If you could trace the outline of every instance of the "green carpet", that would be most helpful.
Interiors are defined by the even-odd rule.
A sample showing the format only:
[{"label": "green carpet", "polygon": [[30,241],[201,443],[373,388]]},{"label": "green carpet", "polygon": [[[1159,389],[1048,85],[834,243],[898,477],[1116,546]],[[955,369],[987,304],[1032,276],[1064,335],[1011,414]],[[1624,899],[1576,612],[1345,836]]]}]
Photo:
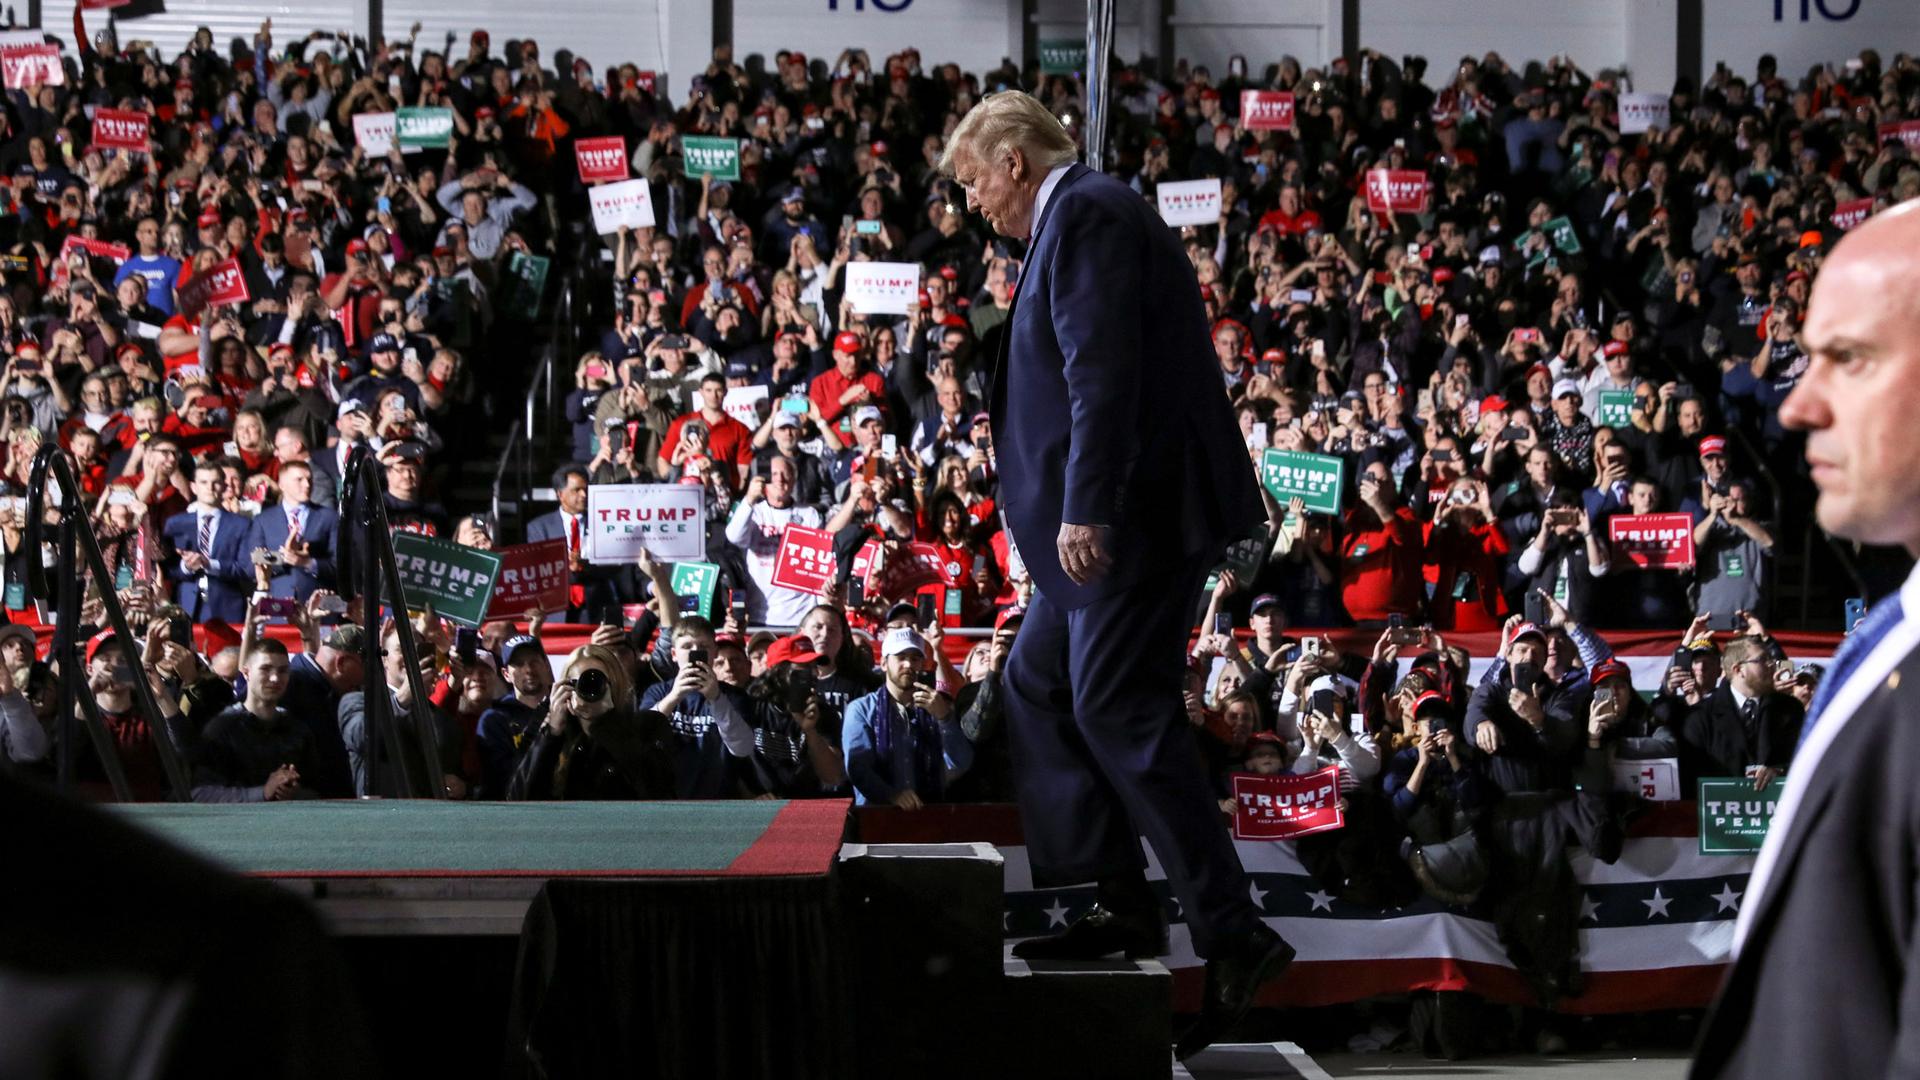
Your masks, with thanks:
[{"label": "green carpet", "polygon": [[764,835],[787,803],[776,801],[505,803],[409,800],[210,805],[153,804],[113,806],[114,812],[210,859],[245,873],[288,876],[394,876],[723,873]]}]

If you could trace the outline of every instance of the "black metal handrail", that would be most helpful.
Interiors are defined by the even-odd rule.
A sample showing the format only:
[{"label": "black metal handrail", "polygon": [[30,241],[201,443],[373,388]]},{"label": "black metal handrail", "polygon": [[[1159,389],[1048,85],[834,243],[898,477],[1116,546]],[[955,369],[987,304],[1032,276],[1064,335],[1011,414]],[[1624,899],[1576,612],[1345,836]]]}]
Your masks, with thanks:
[{"label": "black metal handrail", "polygon": [[[338,557],[339,577],[343,597],[360,597],[368,632],[363,635],[363,738],[368,794],[380,795],[377,747],[383,742],[401,777],[397,790],[405,797],[448,797],[437,773],[443,757],[438,728],[432,719],[419,669],[419,654],[397,568],[380,467],[370,449],[363,443],[349,454],[341,503],[342,525]],[[392,699],[385,679],[379,617],[383,591],[396,628],[411,697],[408,707],[428,776],[413,776],[403,737],[390,712]]]},{"label": "black metal handrail", "polygon": [[502,521],[502,509],[508,501],[519,504],[537,485],[536,461],[549,462],[555,458],[557,437],[562,427],[555,375],[561,356],[573,356],[577,342],[574,318],[578,274],[570,272],[562,277],[553,311],[548,343],[540,352],[540,360],[530,377],[522,402],[522,413],[510,429],[495,471],[491,494],[495,522]]},{"label": "black metal handrail", "polygon": [[[117,650],[128,663],[136,707],[146,722],[173,800],[191,801],[191,778],[182,748],[177,746],[146,678],[142,658],[107,569],[93,525],[80,503],[80,486],[65,452],[51,441],[40,448],[32,463],[28,482],[25,539],[29,585],[38,598],[53,603],[55,632],[48,660],[58,667],[60,746],[56,765],[59,790],[72,790],[75,708],[83,714],[86,728],[117,801],[131,801],[132,796],[119,755],[91,691],[81,692],[88,680],[77,643],[83,601],[81,568],[90,574],[99,592]],[[55,485],[59,516],[55,564],[59,572],[50,580],[42,556],[48,479]],[[76,552],[85,561],[76,565]]]}]

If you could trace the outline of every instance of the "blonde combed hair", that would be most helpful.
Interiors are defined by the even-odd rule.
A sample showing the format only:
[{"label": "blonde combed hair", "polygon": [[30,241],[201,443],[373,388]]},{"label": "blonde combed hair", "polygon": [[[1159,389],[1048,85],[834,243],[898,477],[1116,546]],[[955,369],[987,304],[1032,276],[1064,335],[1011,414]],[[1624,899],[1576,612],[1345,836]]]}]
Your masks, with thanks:
[{"label": "blonde combed hair", "polygon": [[1079,152],[1070,133],[1047,107],[1024,91],[1008,90],[988,94],[963,117],[944,149],[938,167],[941,173],[950,177],[954,172],[956,155],[965,154],[980,162],[995,162],[1009,149],[1018,148],[1028,160],[1031,167],[1043,173],[1076,160]]}]

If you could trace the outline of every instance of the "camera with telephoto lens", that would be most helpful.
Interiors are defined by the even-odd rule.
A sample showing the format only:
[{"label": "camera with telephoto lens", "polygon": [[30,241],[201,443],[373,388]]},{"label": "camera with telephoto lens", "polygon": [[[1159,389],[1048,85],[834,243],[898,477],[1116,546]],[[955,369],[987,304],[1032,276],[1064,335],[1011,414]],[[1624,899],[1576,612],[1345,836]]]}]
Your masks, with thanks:
[{"label": "camera with telephoto lens", "polygon": [[597,703],[606,697],[609,687],[607,675],[601,669],[589,668],[581,671],[575,678],[567,680],[564,684],[572,689],[577,700],[585,704]]}]

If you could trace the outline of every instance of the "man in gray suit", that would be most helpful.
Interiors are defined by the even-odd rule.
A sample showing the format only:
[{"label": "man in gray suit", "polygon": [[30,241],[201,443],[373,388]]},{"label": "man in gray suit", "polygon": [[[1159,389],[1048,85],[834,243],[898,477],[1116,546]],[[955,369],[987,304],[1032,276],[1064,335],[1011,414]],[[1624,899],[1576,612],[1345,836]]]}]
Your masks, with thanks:
[{"label": "man in gray suit", "polygon": [[[1693,1077],[1920,1076],[1920,767],[1920,576],[1913,574],[1896,593],[1875,599],[1868,617],[1842,645],[1812,701],[1767,838],[1740,904],[1732,967],[1702,1031]],[[1920,557],[1920,363],[1920,303],[1909,284],[1920,277],[1920,200],[1872,217],[1838,244],[1815,282],[1803,339],[1812,364],[1780,411],[1785,426],[1807,432],[1806,456],[1819,492],[1816,515],[1827,532],[1866,544],[1897,545]]]}]

